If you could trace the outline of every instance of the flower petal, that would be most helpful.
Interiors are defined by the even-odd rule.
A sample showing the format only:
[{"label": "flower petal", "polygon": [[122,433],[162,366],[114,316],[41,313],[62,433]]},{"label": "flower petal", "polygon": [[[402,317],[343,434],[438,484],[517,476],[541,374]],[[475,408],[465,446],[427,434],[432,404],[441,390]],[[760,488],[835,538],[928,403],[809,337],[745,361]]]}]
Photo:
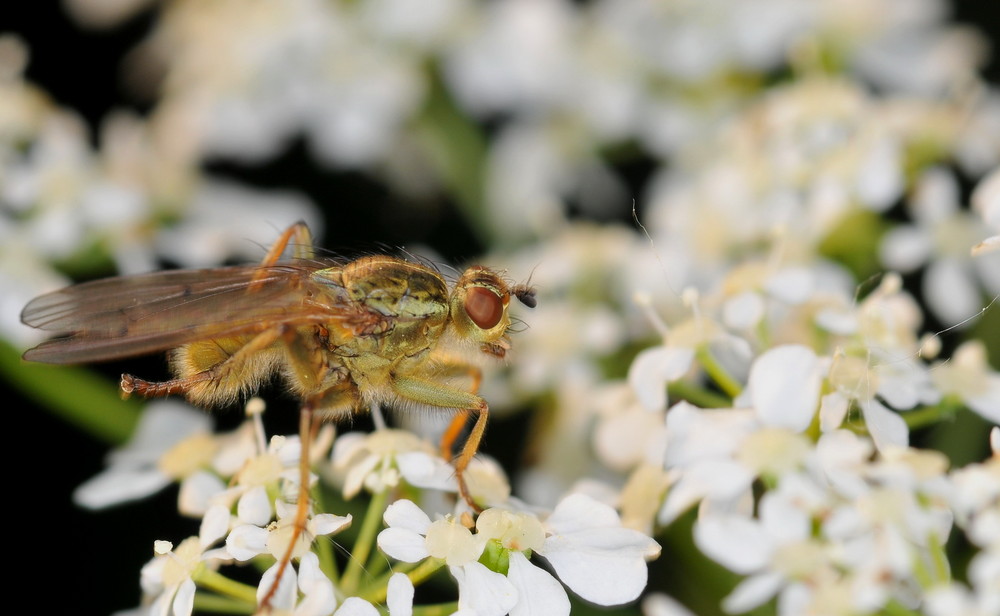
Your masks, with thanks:
[{"label": "flower petal", "polygon": [[294,616],[329,616],[336,607],[336,599],[333,584],[320,569],[317,555],[312,552],[308,552],[301,557],[298,572],[298,586],[304,596],[294,610]]},{"label": "flower petal", "polygon": [[414,502],[407,500],[401,500],[395,502],[388,506],[383,516],[384,523],[390,527],[400,529],[405,529],[421,535],[425,535],[431,523],[430,518]]},{"label": "flower petal", "polygon": [[976,315],[982,307],[981,291],[972,276],[972,271],[961,261],[955,258],[942,257],[930,263],[924,273],[923,279],[924,297],[931,312],[946,326],[956,325]]},{"label": "flower petal", "polygon": [[766,534],[759,523],[739,515],[705,516],[697,521],[693,530],[695,543],[702,552],[732,571],[742,574],[747,574],[762,568],[769,562],[773,548],[773,542]]},{"label": "flower petal", "polygon": [[318,514],[309,521],[309,527],[314,536],[320,536],[335,533],[351,525],[353,517],[349,514],[345,516],[340,516],[332,514]]},{"label": "flower petal", "polygon": [[173,482],[168,476],[153,468],[141,468],[135,469],[120,467],[112,467],[80,485],[73,493],[73,499],[76,504],[89,509],[100,509],[113,505],[143,498],[159,491]]},{"label": "flower petal", "polygon": [[875,399],[859,401],[869,432],[878,450],[883,451],[889,447],[908,447],[908,428],[902,417],[889,409]]},{"label": "flower petal", "polygon": [[217,475],[203,470],[199,470],[181,481],[178,498],[178,510],[186,516],[195,517],[203,516],[212,504],[212,498],[226,490],[226,485]]},{"label": "flower petal", "polygon": [[415,563],[429,556],[426,545],[425,537],[405,528],[387,528],[380,532],[377,539],[378,547],[389,556],[401,561]]},{"label": "flower petal", "polygon": [[651,411],[663,410],[666,406],[666,385],[668,381],[676,380],[685,374],[690,367],[694,356],[694,351],[688,348],[659,346],[639,352],[628,370],[628,381],[643,407]]},{"label": "flower petal", "polygon": [[748,386],[750,398],[758,416],[763,423],[770,426],[785,427],[801,432],[808,427],[817,409],[821,383],[820,365],[816,355],[810,348],[800,345],[786,345],[774,348],[762,354],[751,366]]},{"label": "flower petal", "polygon": [[265,552],[269,532],[263,528],[251,525],[241,525],[233,529],[229,534],[226,540],[226,548],[230,555],[238,561],[245,561]]},{"label": "flower petal", "polygon": [[439,457],[431,456],[423,452],[407,452],[396,455],[396,462],[400,473],[409,484],[418,487],[454,492],[458,491],[454,468]]},{"label": "flower petal", "polygon": [[478,616],[504,616],[517,604],[519,596],[518,592],[511,582],[503,575],[490,570],[477,561],[460,567],[448,567],[459,585],[459,609],[472,609]]},{"label": "flower petal", "polygon": [[722,606],[727,613],[742,613],[750,610],[762,604],[773,596],[779,589],[783,580],[781,575],[777,573],[765,573],[749,577],[741,582],[728,596],[723,599]]},{"label": "flower petal", "polygon": [[334,616],[378,616],[378,610],[369,602],[357,597],[349,597],[344,602],[339,609],[335,612]]},{"label": "flower petal", "polygon": [[986,374],[983,378],[981,391],[965,395],[965,401],[971,410],[976,412],[989,421],[996,423],[1000,423],[1000,375],[996,374]]},{"label": "flower petal", "polygon": [[551,514],[545,521],[545,525],[555,533],[564,534],[599,527],[620,527],[621,523],[617,512],[611,507],[583,494],[571,494],[560,501]]},{"label": "flower petal", "polygon": [[388,582],[386,602],[391,616],[411,616],[413,611],[414,588],[412,583],[406,575],[401,573],[393,574]]},{"label": "flower petal", "polygon": [[546,558],[563,583],[584,599],[602,605],[616,605],[636,599],[645,586],[647,577],[646,560],[659,554],[661,548],[654,540],[635,530],[622,528],[616,512],[608,506],[577,493],[564,499],[546,522],[549,529],[556,533],[547,538],[538,553]]},{"label": "flower petal", "polygon": [[206,513],[201,523],[199,533],[199,542],[202,548],[207,548],[226,535],[229,529],[230,519],[230,513],[227,507],[221,505],[217,505],[210,508]]},{"label": "flower petal", "polygon": [[264,526],[270,521],[273,514],[269,498],[266,489],[262,486],[256,486],[247,491],[239,500],[237,507],[237,515],[241,522],[257,526]]},{"label": "flower petal", "polygon": [[[293,567],[286,567],[276,590],[272,595],[270,604],[273,611],[290,611],[294,608],[297,591],[297,574]],[[276,561],[262,576],[256,594],[258,605],[270,591],[275,581],[280,563]]]},{"label": "flower petal", "polygon": [[193,609],[193,603],[196,587],[195,583],[191,578],[187,578],[182,582],[178,588],[172,604],[172,610],[173,616],[191,616]]},{"label": "flower petal", "polygon": [[530,563],[523,553],[514,550],[509,556],[508,578],[518,591],[519,600],[510,612],[510,616],[553,616],[568,615],[570,611],[569,599],[561,584],[548,572]]}]

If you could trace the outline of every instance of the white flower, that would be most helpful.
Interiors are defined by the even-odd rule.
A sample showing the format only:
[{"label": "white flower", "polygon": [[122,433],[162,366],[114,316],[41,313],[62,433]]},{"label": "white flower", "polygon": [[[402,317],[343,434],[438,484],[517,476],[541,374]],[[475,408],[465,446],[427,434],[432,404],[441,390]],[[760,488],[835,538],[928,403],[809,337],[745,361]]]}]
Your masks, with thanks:
[{"label": "white flower", "polygon": [[995,423],[1000,423],[1000,373],[992,369],[987,360],[985,346],[981,340],[972,340],[962,344],[954,353],[950,360],[937,363],[931,373],[931,377],[942,393],[955,395],[971,409],[989,421]]},{"label": "white flower", "polygon": [[[562,500],[544,523],[532,514],[495,508],[480,513],[475,535],[451,517],[433,522],[410,501],[399,501],[388,508],[385,519],[389,527],[379,535],[379,546],[390,556],[406,562],[416,562],[430,556],[445,560],[459,585],[459,606],[484,614],[511,614],[515,616],[569,614],[569,601],[564,589],[552,575],[531,563],[528,558],[533,551],[544,557],[568,587],[585,599],[603,605],[614,605],[634,600],[646,585],[646,561],[659,555],[659,546],[646,535],[623,527],[614,510],[584,495],[572,495]],[[505,575],[490,569],[506,568]],[[479,561],[484,559],[492,567],[488,568]]]},{"label": "white flower", "polygon": [[959,324],[976,314],[981,306],[982,286],[989,293],[1000,293],[1000,277],[993,273],[1000,258],[995,255],[980,255],[979,260],[974,260],[969,249],[985,236],[985,230],[980,222],[959,208],[959,190],[957,180],[951,172],[940,168],[930,168],[919,178],[914,197],[908,203],[915,224],[898,226],[888,233],[883,241],[880,252],[883,262],[890,268],[903,272],[909,272],[926,263],[927,268],[923,276],[924,298],[932,312],[947,326]]},{"label": "white flower", "polygon": [[959,614],[966,616],[992,616],[1000,611],[1000,591],[995,588],[967,588],[956,582],[932,588],[925,595],[925,613],[929,616],[951,616]]},{"label": "white flower", "polygon": [[766,493],[760,501],[757,518],[731,513],[713,514],[709,512],[699,517],[694,529],[695,544],[708,556],[735,572],[748,576],[723,601],[723,608],[730,613],[744,612],[756,607],[780,591],[783,595],[780,604],[821,580],[834,574],[835,567],[830,550],[822,541],[812,536],[812,508],[823,502],[823,494],[808,482],[789,477],[784,480],[778,490]]},{"label": "white flower", "polygon": [[668,472],[676,475],[658,516],[660,524],[668,524],[694,504],[705,498],[716,504],[733,503],[745,498],[754,478],[754,472],[735,459],[744,440],[758,425],[751,411],[746,409],[700,409],[686,402],[678,402],[667,413],[667,440],[665,464]]},{"label": "white flower", "polygon": [[192,578],[202,566],[217,566],[219,560],[229,559],[228,554],[222,549],[210,550],[211,546],[224,536],[229,527],[230,515],[224,507],[214,507],[208,511],[201,524],[199,536],[186,539],[175,548],[168,542],[156,541],[156,556],[142,568],[141,581],[144,594],[148,597],[154,597],[149,609],[150,616],[189,616],[193,608],[195,583]]},{"label": "white flower", "polygon": [[570,495],[563,499],[543,522],[547,536],[538,551],[552,567],[561,581],[582,598],[600,605],[616,605],[635,600],[645,587],[647,576],[646,562],[660,556],[660,545],[643,533],[622,527],[618,514],[610,507],[583,495]]},{"label": "white flower", "polygon": [[[238,525],[230,532],[226,540],[227,552],[238,561],[245,561],[262,554],[267,553],[280,560],[288,553],[289,544],[293,535],[297,505],[279,500],[274,501],[278,519],[265,527],[249,524]],[[340,516],[332,514],[322,513],[309,516],[302,531],[297,538],[291,558],[299,558],[308,552],[313,541],[318,537],[338,532],[351,524],[352,515]]]},{"label": "white flower", "polygon": [[[633,388],[619,382],[605,386],[589,395],[598,417],[593,436],[593,448],[601,462],[615,471],[628,471],[641,464],[662,465],[666,435],[665,428],[665,408],[652,412],[640,403]],[[657,390],[665,392],[663,381],[655,384]]]},{"label": "white flower", "polygon": [[785,427],[797,432],[802,432],[808,427],[817,411],[821,384],[821,362],[813,351],[803,345],[785,345],[768,350],[755,360],[752,365],[746,390],[735,402],[736,406],[751,406],[761,423],[768,426]]},{"label": "white flower", "polygon": [[692,612],[688,610],[675,600],[662,593],[654,592],[644,598],[641,605],[643,616],[695,616]]},{"label": "white flower", "polygon": [[663,410],[667,405],[666,386],[669,382],[680,379],[688,372],[692,365],[695,351],[691,348],[662,346],[646,349],[640,352],[629,366],[628,381],[645,409],[652,411]]},{"label": "white flower", "polygon": [[298,467],[301,447],[298,437],[287,437],[275,435],[271,439],[266,450],[246,460],[243,466],[233,479],[232,486],[223,493],[215,497],[220,502],[236,502],[236,512],[242,522],[263,527],[273,516],[274,512],[268,490],[281,486],[289,500],[293,500],[299,489],[308,489],[308,486],[302,487],[298,486],[300,475]]},{"label": "white flower", "polygon": [[485,548],[486,538],[472,534],[470,530],[459,524],[457,519],[450,517],[432,522],[426,514],[410,501],[402,499],[389,506],[384,515],[384,521],[388,527],[379,534],[377,542],[380,548],[391,557],[404,562],[418,562],[429,557],[439,558],[445,561],[459,585],[459,609],[468,608],[483,616],[503,616],[516,604],[518,597],[517,591],[504,575],[491,571],[477,561]]},{"label": "white flower", "polygon": [[1000,249],[1000,167],[985,177],[977,186],[972,195],[972,206],[979,214],[987,225],[999,233],[984,240],[972,248],[972,255],[979,255]]},{"label": "white flower", "polygon": [[[330,616],[337,604],[334,586],[328,577],[320,570],[318,557],[313,552],[307,552],[301,556],[297,571],[289,566],[285,569],[278,587],[273,596],[270,605],[272,610],[297,616]],[[276,563],[263,573],[257,592],[257,602],[262,601],[274,583],[280,563]]]},{"label": "white flower", "polygon": [[212,422],[208,415],[177,400],[152,401],[146,408],[130,440],[125,446],[110,453],[108,457],[108,468],[78,487],[74,494],[74,501],[87,508],[96,509],[145,497],[158,491],[174,481],[195,474],[199,468],[208,466],[215,451],[211,434]]},{"label": "white flower", "polygon": [[357,433],[345,433],[335,441],[332,453],[332,469],[342,476],[344,498],[349,499],[356,495],[363,487],[375,494],[397,486],[405,475],[444,478],[449,488],[457,492],[457,483],[453,479],[454,471],[441,469],[446,465],[437,455],[432,445],[411,432],[393,429],[381,429],[369,434]]},{"label": "white flower", "polygon": [[315,237],[323,235],[321,221],[313,204],[304,195],[288,192],[264,192],[222,180],[204,181],[188,199],[186,215],[179,223],[157,233],[156,240],[158,253],[183,267],[204,267],[221,263],[228,259],[252,260],[261,258],[261,247],[274,240],[275,230],[304,220]]}]

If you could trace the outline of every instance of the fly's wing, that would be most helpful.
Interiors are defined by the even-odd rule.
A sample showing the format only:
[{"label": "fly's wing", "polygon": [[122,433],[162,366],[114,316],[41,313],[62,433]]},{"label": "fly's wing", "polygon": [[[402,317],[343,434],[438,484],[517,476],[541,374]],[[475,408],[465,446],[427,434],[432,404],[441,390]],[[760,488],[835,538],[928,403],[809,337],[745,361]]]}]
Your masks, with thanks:
[{"label": "fly's wing", "polygon": [[322,323],[328,326],[363,327],[368,316],[329,283],[319,285],[311,275],[324,265],[314,261],[303,260],[274,266],[248,266],[168,271],[106,279],[76,285],[35,298],[24,308],[21,317],[25,324],[61,335],[24,353],[25,360],[62,364],[68,364],[115,359],[174,348],[193,341],[259,332],[282,324],[294,326]]}]

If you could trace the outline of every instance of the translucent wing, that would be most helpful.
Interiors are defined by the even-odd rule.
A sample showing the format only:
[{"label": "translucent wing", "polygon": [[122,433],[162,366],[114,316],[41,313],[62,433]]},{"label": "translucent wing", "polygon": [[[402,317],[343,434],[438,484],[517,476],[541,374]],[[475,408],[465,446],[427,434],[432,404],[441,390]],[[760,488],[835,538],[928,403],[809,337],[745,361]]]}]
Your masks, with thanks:
[{"label": "translucent wing", "polygon": [[165,350],[195,341],[257,332],[282,324],[299,326],[317,323],[334,324],[364,321],[364,309],[346,300],[344,294],[325,277],[321,285],[310,274],[329,265],[314,261],[303,260],[271,266],[243,266],[196,270],[167,271],[99,280],[69,287],[35,298],[24,309],[21,316],[23,323],[61,335],[24,353],[25,360],[62,364],[108,360]]}]

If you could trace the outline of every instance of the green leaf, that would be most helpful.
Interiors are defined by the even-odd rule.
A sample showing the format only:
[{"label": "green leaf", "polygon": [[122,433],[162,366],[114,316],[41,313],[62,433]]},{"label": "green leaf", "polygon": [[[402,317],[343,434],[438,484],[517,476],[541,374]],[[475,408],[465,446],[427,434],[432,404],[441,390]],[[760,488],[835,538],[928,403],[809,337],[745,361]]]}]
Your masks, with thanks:
[{"label": "green leaf", "polygon": [[33,363],[22,360],[19,351],[7,342],[0,339],[0,371],[6,380],[56,415],[61,417],[93,437],[113,445],[124,443],[130,436],[138,420],[142,403],[136,400],[121,400],[117,390],[104,379],[92,372],[82,368]]}]

